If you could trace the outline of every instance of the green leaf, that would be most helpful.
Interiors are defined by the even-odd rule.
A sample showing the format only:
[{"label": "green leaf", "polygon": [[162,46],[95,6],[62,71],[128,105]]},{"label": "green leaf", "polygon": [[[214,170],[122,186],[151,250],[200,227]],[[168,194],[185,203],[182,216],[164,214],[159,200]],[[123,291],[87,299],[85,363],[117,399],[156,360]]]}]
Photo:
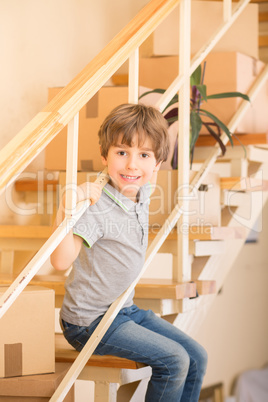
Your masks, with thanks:
[{"label": "green leaf", "polygon": [[196,86],[202,97],[206,102],[207,100],[207,96],[206,89],[207,89],[206,85],[198,85]]},{"label": "green leaf", "polygon": [[141,95],[140,95],[139,99],[140,99],[145,96],[153,93],[158,93],[163,94],[165,91],[165,89],[160,89],[159,88],[149,91],[146,92]]},{"label": "green leaf", "polygon": [[195,85],[197,85],[195,86],[200,85],[201,81],[201,66],[200,64],[192,74],[190,78],[190,84],[191,86]]},{"label": "green leaf", "polygon": [[212,129],[208,123],[203,123],[210,134],[214,139],[218,142],[222,152],[222,154],[223,156],[226,152],[226,147],[222,141],[219,135]]},{"label": "green leaf", "polygon": [[175,117],[172,117],[168,119],[166,119],[169,124],[170,125],[176,121],[178,120],[178,116],[173,116]]},{"label": "green leaf", "polygon": [[202,125],[202,121],[198,113],[194,110],[190,112],[190,118],[191,130],[190,149],[191,150],[193,149],[198,138]]},{"label": "green leaf", "polygon": [[225,132],[228,137],[231,144],[233,147],[233,142],[232,138],[231,133],[226,125],[214,115],[206,110],[200,109],[198,110],[203,113],[201,114],[209,117]]},{"label": "green leaf", "polygon": [[[162,94],[163,94],[167,91],[165,89],[157,88],[146,92],[141,95],[140,95],[139,99],[140,99],[147,95],[155,93]],[[178,94],[175,94],[174,96],[168,104],[164,109],[162,112],[163,114],[167,108],[173,105],[173,104],[178,102]]]},{"label": "green leaf", "polygon": [[217,99],[230,98],[239,97],[250,102],[250,97],[249,99],[248,95],[238,92],[224,92],[226,93],[222,93],[210,95],[207,96],[207,99]]},{"label": "green leaf", "polygon": [[178,94],[176,94],[171,100],[168,104],[163,110],[162,113],[163,113],[171,106],[176,103],[178,103]]}]

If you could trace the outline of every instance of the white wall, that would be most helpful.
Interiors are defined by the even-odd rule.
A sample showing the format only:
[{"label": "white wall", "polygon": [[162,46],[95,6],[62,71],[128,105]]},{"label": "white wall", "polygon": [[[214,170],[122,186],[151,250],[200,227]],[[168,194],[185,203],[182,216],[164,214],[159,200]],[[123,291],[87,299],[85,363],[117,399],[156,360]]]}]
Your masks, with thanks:
[{"label": "white wall", "polygon": [[196,338],[206,349],[209,357],[207,373],[205,378],[204,385],[208,385],[219,382],[224,382],[226,394],[230,393],[233,382],[242,371],[259,368],[268,363],[268,293],[267,289],[268,281],[268,258],[267,249],[268,227],[268,204],[267,202],[262,215],[262,229],[257,243],[249,243],[244,246],[224,283],[222,291],[216,298]]}]

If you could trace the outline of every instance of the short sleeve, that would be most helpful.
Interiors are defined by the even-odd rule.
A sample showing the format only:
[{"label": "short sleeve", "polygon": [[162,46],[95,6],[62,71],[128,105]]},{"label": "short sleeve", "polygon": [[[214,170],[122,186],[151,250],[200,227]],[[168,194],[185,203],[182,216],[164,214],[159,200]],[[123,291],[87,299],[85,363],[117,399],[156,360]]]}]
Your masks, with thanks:
[{"label": "short sleeve", "polygon": [[88,208],[81,217],[76,223],[73,228],[73,234],[78,236],[82,238],[83,242],[86,247],[91,248],[95,242],[103,236],[103,218],[98,208],[94,205],[88,207]]}]

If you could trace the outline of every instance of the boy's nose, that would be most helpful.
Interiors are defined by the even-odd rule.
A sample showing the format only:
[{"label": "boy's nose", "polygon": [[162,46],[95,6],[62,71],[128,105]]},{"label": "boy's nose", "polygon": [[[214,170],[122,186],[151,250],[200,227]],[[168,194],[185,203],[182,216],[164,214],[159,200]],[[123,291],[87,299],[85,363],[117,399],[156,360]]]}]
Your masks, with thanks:
[{"label": "boy's nose", "polygon": [[134,156],[130,156],[127,161],[127,168],[133,170],[137,169],[137,165],[135,159],[135,157]]}]

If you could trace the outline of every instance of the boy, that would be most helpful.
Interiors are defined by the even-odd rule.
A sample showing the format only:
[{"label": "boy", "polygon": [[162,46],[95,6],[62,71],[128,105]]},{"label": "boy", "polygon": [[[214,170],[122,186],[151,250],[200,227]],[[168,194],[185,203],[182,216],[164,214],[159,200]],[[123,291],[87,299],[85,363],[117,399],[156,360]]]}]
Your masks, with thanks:
[{"label": "boy", "polygon": [[[153,108],[142,105],[124,104],[114,109],[105,120],[99,130],[99,138],[102,161],[107,168],[110,180],[101,192],[99,186],[93,183],[85,183],[78,187],[77,202],[89,197],[91,205],[52,254],[51,259],[52,265],[57,269],[68,269],[72,263],[74,267],[66,281],[66,291],[61,312],[61,320],[64,336],[73,347],[80,351],[96,328],[111,303],[126,290],[140,272],[144,262],[148,238],[148,215],[151,186],[150,182],[154,182],[162,161],[167,160],[169,145],[166,121],[160,112]],[[132,293],[93,353],[101,355],[109,354],[148,364],[152,367],[152,376],[149,382],[145,400],[148,402],[173,401],[197,402],[205,372],[207,356],[203,348],[181,331],[163,319],[158,317],[151,311],[143,311],[133,304]],[[56,224],[60,224],[64,216],[64,199],[59,208]]]}]

